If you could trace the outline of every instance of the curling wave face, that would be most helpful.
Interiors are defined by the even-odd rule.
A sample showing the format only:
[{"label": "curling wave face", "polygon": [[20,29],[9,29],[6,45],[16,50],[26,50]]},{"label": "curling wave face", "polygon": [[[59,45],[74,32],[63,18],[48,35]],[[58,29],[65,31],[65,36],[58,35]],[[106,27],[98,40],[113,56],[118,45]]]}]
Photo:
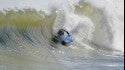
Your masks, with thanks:
[{"label": "curling wave face", "polygon": [[[103,1],[99,1],[95,4],[94,5],[95,1],[87,0],[89,1],[81,1],[77,0],[69,1],[65,0],[63,1],[59,1],[53,0],[55,1],[46,2],[40,6],[36,5],[42,2],[39,0],[29,2],[24,0],[20,2],[16,1],[14,2],[10,2],[11,3],[7,5],[6,6],[4,2],[0,8],[1,9],[5,9],[10,7],[12,9],[5,10],[1,10],[0,13],[0,69],[9,70],[21,70],[19,69],[28,70],[48,70],[52,69],[57,70],[78,70],[82,69],[89,70],[89,69],[94,70],[99,69],[101,70],[105,68],[106,70],[110,70],[114,68],[117,68],[117,70],[122,70],[124,65],[123,63],[124,41],[124,26],[123,28],[124,23],[123,8],[120,7],[123,6],[122,0],[118,2],[112,1],[114,0],[108,1],[109,0]],[[51,41],[52,36],[56,34],[60,28],[64,28],[72,34],[74,41],[72,45],[68,47],[63,46],[59,44],[56,44]],[[120,9],[115,12],[116,13],[110,13],[117,9]],[[14,6],[20,8],[18,9],[14,9]],[[19,5],[13,4],[15,2],[20,4],[17,4]],[[91,66],[96,65],[95,68]],[[7,4],[8,2],[10,1],[6,0]],[[113,11],[110,11],[111,7]],[[112,5],[112,3],[114,4],[116,5]],[[101,64],[99,63],[103,61]],[[23,8],[26,7],[27,5],[27,8]],[[104,5],[107,4],[107,6]],[[99,4],[102,3],[101,5]]]}]

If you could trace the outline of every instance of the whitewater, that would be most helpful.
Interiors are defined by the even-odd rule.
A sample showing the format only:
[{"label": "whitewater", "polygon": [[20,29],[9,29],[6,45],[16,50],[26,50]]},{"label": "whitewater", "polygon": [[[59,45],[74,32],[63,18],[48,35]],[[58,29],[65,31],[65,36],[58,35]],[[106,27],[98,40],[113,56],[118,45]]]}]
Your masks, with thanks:
[{"label": "whitewater", "polygon": [[[0,70],[124,70],[124,0],[0,0]],[[57,34],[58,30],[62,28],[65,29],[70,32],[73,37],[73,43],[67,47],[60,44],[56,44],[51,40],[52,36]]]}]

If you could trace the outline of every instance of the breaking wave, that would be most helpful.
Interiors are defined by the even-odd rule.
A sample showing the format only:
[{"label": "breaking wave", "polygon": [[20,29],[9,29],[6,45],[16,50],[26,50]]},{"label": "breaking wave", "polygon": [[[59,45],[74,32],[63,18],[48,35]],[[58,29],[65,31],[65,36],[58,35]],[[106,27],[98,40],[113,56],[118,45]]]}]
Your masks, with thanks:
[{"label": "breaking wave", "polygon": [[[109,8],[113,8],[113,11],[110,11],[107,7],[109,5],[108,0],[104,2],[100,0],[95,6],[94,1],[88,0],[90,1],[79,1],[75,0],[66,2],[68,1],[64,0],[64,2],[54,0],[51,4],[46,2],[42,5],[42,9],[33,3],[34,1],[29,2],[25,1],[23,1],[18,5],[22,8],[17,9],[13,8],[4,10],[1,10],[0,15],[0,64],[5,64],[5,66],[1,66],[1,68],[6,69],[7,65],[9,70],[9,66],[12,70],[15,69],[11,67],[11,65],[18,68],[28,66],[29,63],[31,66],[36,66],[40,67],[42,63],[42,67],[45,68],[44,64],[51,63],[53,63],[47,66],[50,66],[55,65],[55,66],[59,64],[59,62],[63,62],[64,59],[70,61],[69,58],[82,58],[80,57],[89,58],[95,58],[101,56],[105,57],[109,56],[114,57],[122,57],[124,50],[124,29],[123,24],[124,26],[124,21],[123,12],[121,13],[117,10],[114,15],[114,13],[109,13],[114,11],[114,6],[113,6]],[[68,47],[63,46],[60,44],[56,44],[51,41],[52,36],[55,35],[60,28],[63,28],[69,31],[73,37],[74,41],[73,44]],[[99,3],[107,3],[107,6],[106,7],[104,6],[99,4]],[[23,2],[25,6],[26,4],[30,6],[24,9]],[[116,1],[116,7],[120,5]],[[36,0],[36,4],[40,1]],[[36,69],[34,68],[36,67],[32,67],[32,70]],[[56,3],[59,2],[56,6],[55,2]],[[50,7],[48,7],[48,4],[50,4]],[[58,70],[59,67],[55,68]],[[62,66],[63,68],[63,64],[61,64]],[[33,4],[32,6],[29,5]],[[62,4],[62,6],[59,5]]]}]

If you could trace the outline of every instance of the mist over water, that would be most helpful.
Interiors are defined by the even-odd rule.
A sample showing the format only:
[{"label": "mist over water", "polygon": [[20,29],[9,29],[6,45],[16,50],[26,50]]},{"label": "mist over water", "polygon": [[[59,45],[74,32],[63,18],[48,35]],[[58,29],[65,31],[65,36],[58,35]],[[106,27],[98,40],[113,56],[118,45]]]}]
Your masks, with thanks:
[{"label": "mist over water", "polygon": [[[47,1],[41,0],[21,0],[23,1],[16,0],[12,1],[8,0],[0,0],[0,70],[123,70],[124,68],[124,33],[124,1],[122,0],[104,0],[106,1],[100,0],[45,0]],[[52,35],[56,35],[56,34],[60,28],[66,29],[66,30],[70,32],[73,37],[74,42],[73,43],[73,44],[67,47],[60,44],[56,44],[51,41],[51,39]]]}]

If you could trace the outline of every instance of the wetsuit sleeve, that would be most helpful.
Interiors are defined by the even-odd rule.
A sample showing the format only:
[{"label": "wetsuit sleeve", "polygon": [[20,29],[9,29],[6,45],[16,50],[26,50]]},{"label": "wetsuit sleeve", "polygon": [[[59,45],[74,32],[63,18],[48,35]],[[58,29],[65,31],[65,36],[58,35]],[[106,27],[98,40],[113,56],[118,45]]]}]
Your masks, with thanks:
[{"label": "wetsuit sleeve", "polygon": [[68,35],[70,34],[68,33],[70,32],[66,31]]}]

